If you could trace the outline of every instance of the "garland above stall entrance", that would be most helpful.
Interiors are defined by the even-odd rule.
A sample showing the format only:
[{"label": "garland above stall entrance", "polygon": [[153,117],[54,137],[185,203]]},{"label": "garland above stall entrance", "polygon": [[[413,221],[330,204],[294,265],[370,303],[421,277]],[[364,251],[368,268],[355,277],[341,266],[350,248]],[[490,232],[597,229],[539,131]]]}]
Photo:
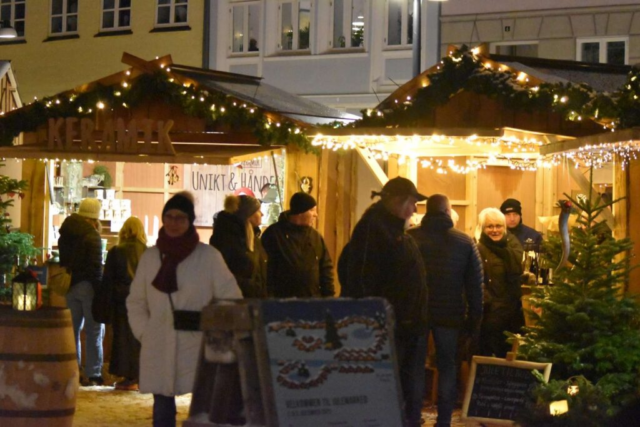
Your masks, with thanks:
[{"label": "garland above stall entrance", "polygon": [[563,81],[545,82],[529,73],[491,59],[491,55],[482,55],[480,48],[470,49],[465,46],[457,50],[451,49],[448,55],[436,65],[397,90],[374,109],[363,111],[363,120],[356,123],[356,127],[427,127],[432,125],[428,123],[437,107],[444,105],[454,96],[462,91],[468,91],[498,100],[509,108],[527,112],[550,111],[561,115],[565,120],[576,121],[593,120],[607,129],[624,128],[640,125],[640,103],[637,98],[640,93],[639,70],[629,68],[627,83],[615,93],[599,92],[586,84]]},{"label": "garland above stall entrance", "polygon": [[[200,81],[243,83],[264,91],[268,90],[274,92],[279,90],[261,83],[259,78],[177,65],[173,64],[169,55],[152,61],[145,61],[125,53],[122,61],[133,66],[130,69],[42,100],[36,100],[27,106],[0,117],[0,146],[11,146],[14,138],[22,132],[36,131],[46,125],[49,119],[95,119],[98,113],[111,112],[113,117],[126,117],[132,115],[131,111],[140,105],[163,103],[177,107],[186,115],[205,120],[207,132],[250,132],[261,146],[294,144],[307,151],[313,149],[304,131],[311,123],[289,117],[298,112],[293,104],[292,112],[272,109],[257,100],[253,103],[240,93],[234,94],[204,85]],[[323,118],[342,119],[333,111],[325,112],[320,106],[318,115]],[[302,111],[302,115],[313,116]]]}]

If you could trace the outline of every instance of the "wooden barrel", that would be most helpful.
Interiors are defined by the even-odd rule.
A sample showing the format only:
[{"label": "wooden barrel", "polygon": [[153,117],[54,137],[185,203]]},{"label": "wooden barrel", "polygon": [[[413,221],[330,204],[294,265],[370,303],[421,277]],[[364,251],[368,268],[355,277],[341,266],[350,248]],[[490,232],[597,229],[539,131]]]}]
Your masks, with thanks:
[{"label": "wooden barrel", "polygon": [[75,410],[76,395],[79,387],[79,376],[70,310],[61,308],[45,307],[33,312],[20,312],[4,306],[0,310],[0,426],[24,427],[31,426],[71,427]]}]

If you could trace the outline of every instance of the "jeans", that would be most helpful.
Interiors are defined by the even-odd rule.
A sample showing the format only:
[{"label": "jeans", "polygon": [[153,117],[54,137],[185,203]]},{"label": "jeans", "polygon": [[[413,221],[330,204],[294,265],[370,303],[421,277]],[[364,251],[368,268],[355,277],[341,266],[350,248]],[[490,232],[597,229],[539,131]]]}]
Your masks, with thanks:
[{"label": "jeans", "polygon": [[154,394],[153,413],[153,427],[176,427],[176,418],[177,412],[175,398],[174,396],[167,396],[159,394]]},{"label": "jeans", "polygon": [[87,281],[82,281],[71,286],[66,296],[67,306],[71,312],[74,334],[76,345],[78,365],[81,367],[81,348],[80,333],[84,326],[86,337],[85,345],[86,353],[85,368],[84,373],[86,377],[102,377],[103,351],[103,341],[105,329],[103,324],[94,321],[91,309],[94,293],[93,287],[91,283]]},{"label": "jeans", "polygon": [[454,409],[456,401],[457,384],[456,380],[457,368],[457,355],[458,339],[460,331],[458,329],[441,327],[432,327],[431,330],[433,334],[435,346],[436,361],[438,372],[438,381],[437,426],[442,427],[448,427],[451,422],[452,413]]},{"label": "jeans", "polygon": [[405,415],[408,427],[421,426],[421,411],[423,402],[425,383],[425,364],[427,353],[427,338],[426,334],[418,335],[406,335],[396,334],[395,340],[398,364],[400,372],[400,380],[405,407]]}]

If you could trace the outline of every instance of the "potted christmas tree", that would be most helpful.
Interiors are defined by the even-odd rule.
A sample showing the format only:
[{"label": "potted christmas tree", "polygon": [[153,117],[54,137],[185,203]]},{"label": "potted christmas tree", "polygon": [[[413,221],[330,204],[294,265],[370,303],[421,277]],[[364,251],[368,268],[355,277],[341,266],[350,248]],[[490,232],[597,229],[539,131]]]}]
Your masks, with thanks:
[{"label": "potted christmas tree", "polygon": [[[640,389],[640,307],[635,299],[625,295],[625,285],[631,267],[629,256],[624,256],[633,248],[629,238],[619,239],[614,238],[608,225],[599,215],[618,201],[606,203],[592,189],[585,199],[568,197],[580,213],[578,221],[570,230],[571,247],[568,266],[555,272],[552,286],[539,286],[532,289],[531,306],[537,310],[530,312],[535,324],[527,328],[518,351],[520,357],[525,360],[553,363],[552,380],[547,384],[540,384],[533,394],[534,399],[522,415],[522,425],[529,426],[568,425],[593,426],[599,425],[618,408],[637,396]],[[552,237],[546,247],[546,255],[550,265],[556,265],[561,257],[562,249],[560,237]],[[554,417],[549,414],[549,405],[551,400],[568,400],[569,412]]]},{"label": "potted christmas tree", "polygon": [[22,197],[28,186],[28,182],[24,180],[17,180],[4,175],[0,175],[0,303],[10,303],[11,290],[8,286],[11,282],[11,276],[14,272],[17,266],[27,264],[29,259],[37,255],[38,251],[33,245],[33,236],[29,234],[18,231],[11,230],[11,219],[7,209],[13,205],[16,197]]}]

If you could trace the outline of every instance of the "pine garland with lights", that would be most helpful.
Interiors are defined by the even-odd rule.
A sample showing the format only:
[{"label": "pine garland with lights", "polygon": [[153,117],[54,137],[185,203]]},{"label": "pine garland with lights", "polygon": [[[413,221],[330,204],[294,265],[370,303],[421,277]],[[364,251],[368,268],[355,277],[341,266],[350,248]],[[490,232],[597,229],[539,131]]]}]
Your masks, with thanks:
[{"label": "pine garland with lights", "polygon": [[134,108],[143,102],[156,101],[178,106],[188,115],[206,120],[208,126],[218,129],[250,130],[261,145],[269,146],[275,143],[296,145],[308,152],[317,150],[310,143],[303,130],[291,121],[271,122],[261,108],[219,92],[202,89],[193,85],[182,85],[176,82],[166,72],[160,71],[153,74],[143,74],[118,86],[109,86],[97,85],[93,89],[80,93],[73,92],[36,101],[24,108],[0,117],[0,146],[10,146],[17,135],[21,132],[34,131],[50,118],[65,117],[91,117],[95,109],[110,108]]},{"label": "pine garland with lights", "polygon": [[[474,92],[503,102],[509,107],[530,112],[551,110],[562,115],[565,119],[573,121],[591,118],[608,127],[616,127],[618,123],[627,127],[638,121],[620,120],[628,112],[622,112],[621,108],[629,108],[619,93],[612,95],[597,92],[586,84],[558,83],[545,83],[532,87],[527,81],[525,76],[506,70],[495,69],[489,62],[484,63],[469,47],[464,46],[443,59],[435,72],[428,75],[429,84],[416,92],[414,99],[396,100],[392,107],[383,111],[363,110],[363,120],[356,123],[356,127],[411,127],[424,126],[425,117],[430,117],[437,107],[445,104],[452,97],[463,90]],[[633,79],[639,73],[635,69],[628,79]],[[633,107],[638,109],[638,104]]]},{"label": "pine garland with lights", "polygon": [[[625,282],[631,269],[629,257],[619,257],[634,247],[629,238],[615,239],[605,221],[597,219],[602,211],[617,202],[604,203],[601,198],[590,194],[588,199],[583,201],[571,198],[565,194],[582,214],[570,232],[571,245],[570,266],[554,273],[553,286],[539,286],[532,289],[531,306],[541,310],[542,315],[531,311],[535,324],[527,328],[517,353],[525,360],[553,363],[552,378],[561,380],[581,374],[594,384],[611,403],[615,407],[622,405],[640,393],[640,307],[636,300],[624,294]],[[561,256],[561,243],[559,237],[552,237],[546,248],[545,261],[550,265],[556,265]]]}]

